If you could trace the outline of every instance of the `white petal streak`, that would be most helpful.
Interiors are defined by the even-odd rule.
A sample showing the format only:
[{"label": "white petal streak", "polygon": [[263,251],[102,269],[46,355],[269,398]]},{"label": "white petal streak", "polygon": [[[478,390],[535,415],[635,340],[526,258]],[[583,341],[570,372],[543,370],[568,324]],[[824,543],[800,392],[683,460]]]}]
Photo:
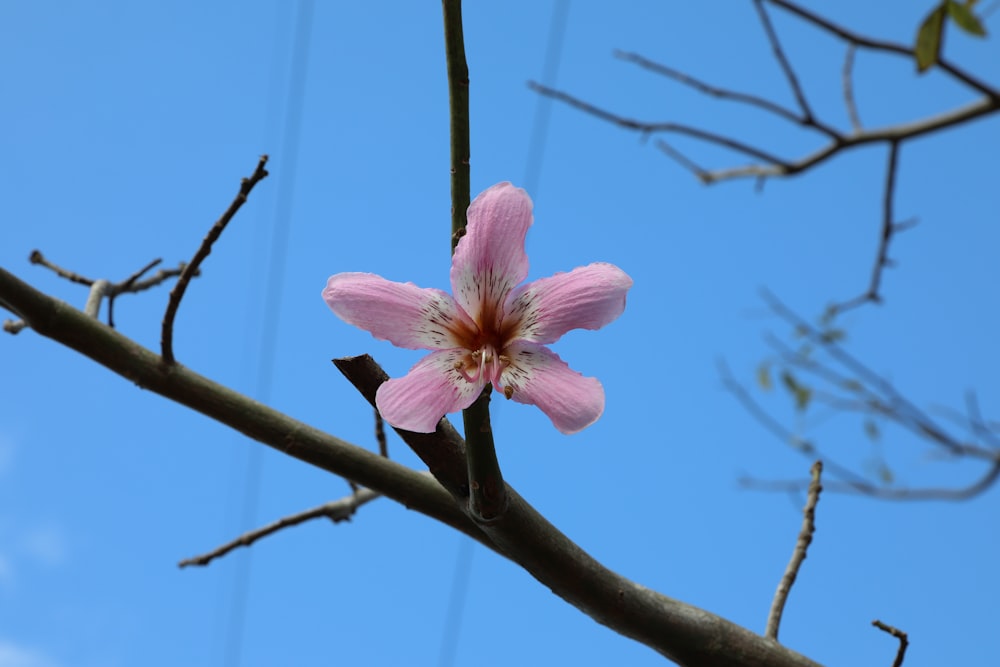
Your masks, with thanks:
[{"label": "white petal streak", "polygon": [[603,413],[605,402],[603,387],[597,379],[585,377],[573,370],[554,353],[545,346],[526,341],[518,341],[505,350],[512,361],[501,377],[502,389],[514,400],[523,403],[536,405],[551,419],[555,427],[564,434],[575,433],[594,423]]}]

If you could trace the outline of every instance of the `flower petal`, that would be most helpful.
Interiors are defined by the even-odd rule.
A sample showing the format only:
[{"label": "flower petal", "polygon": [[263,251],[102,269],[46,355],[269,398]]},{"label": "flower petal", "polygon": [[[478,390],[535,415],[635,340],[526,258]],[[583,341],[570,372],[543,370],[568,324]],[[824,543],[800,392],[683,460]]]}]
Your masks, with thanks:
[{"label": "flower petal", "polygon": [[394,427],[420,433],[434,433],[437,424],[445,414],[468,408],[481,393],[484,382],[470,383],[454,367],[468,353],[462,349],[433,352],[414,365],[405,377],[388,380],[379,387],[376,394],[376,404],[383,418]]},{"label": "flower petal", "polygon": [[526,233],[532,222],[532,202],[524,190],[505,182],[493,186],[476,197],[469,207],[467,233],[459,242],[453,257],[451,273],[451,282],[455,299],[470,317],[486,329],[496,328],[502,317],[501,307],[510,291],[528,275],[528,261],[524,246]]},{"label": "flower petal", "polygon": [[624,310],[627,292],[633,284],[632,279],[617,266],[605,263],[596,263],[565,273],[560,273],[522,286],[512,293],[505,308],[507,320],[521,323],[515,331],[510,332],[509,337],[543,343],[553,343],[570,330],[578,328],[596,330],[616,319]]},{"label": "flower petal", "polygon": [[463,346],[462,340],[469,340],[475,330],[475,326],[450,295],[440,290],[418,287],[414,284],[393,282],[373,274],[361,273],[343,273],[331,276],[321,295],[335,314],[346,322],[368,331],[377,338],[390,341],[397,346],[412,349],[449,349]]},{"label": "flower petal", "polygon": [[556,428],[564,434],[575,433],[594,423],[604,411],[605,398],[602,386],[596,378],[585,377],[573,370],[554,353],[545,346],[526,341],[518,341],[505,350],[512,361],[500,378],[504,386],[496,388],[518,402],[537,405],[551,420]]}]

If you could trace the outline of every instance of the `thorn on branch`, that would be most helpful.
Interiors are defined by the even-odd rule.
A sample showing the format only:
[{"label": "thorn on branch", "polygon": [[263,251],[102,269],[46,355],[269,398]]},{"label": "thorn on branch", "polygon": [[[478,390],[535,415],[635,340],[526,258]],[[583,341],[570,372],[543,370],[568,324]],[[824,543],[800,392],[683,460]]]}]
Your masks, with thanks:
[{"label": "thorn on branch", "polygon": [[176,284],[170,294],[161,329],[161,355],[165,363],[172,365],[175,361],[172,344],[174,319],[181,300],[192,277],[198,273],[200,265],[209,254],[214,243],[228,224],[245,202],[256,184],[268,176],[265,166],[268,160],[268,155],[261,155],[252,176],[242,179],[240,188],[235,198],[227,209],[211,228],[189,264],[184,267]]},{"label": "thorn on branch", "polygon": [[807,494],[807,499],[803,512],[803,523],[790,561],[776,591],[767,620],[765,636],[777,641],[779,628],[785,604],[802,564],[806,558],[808,548],[812,541],[815,530],[815,509],[822,489],[821,476],[823,465],[822,461],[816,461],[811,467],[811,480]]},{"label": "thorn on branch", "polygon": [[895,658],[891,667],[902,667],[908,645],[908,634],[892,626],[890,626],[876,619],[871,622],[873,626],[895,637],[899,640],[899,647]]}]

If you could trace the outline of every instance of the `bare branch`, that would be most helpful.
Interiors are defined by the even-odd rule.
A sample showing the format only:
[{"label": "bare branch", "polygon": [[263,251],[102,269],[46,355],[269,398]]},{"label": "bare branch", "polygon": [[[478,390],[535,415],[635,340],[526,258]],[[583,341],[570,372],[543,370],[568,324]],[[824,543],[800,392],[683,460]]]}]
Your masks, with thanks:
[{"label": "bare branch", "polygon": [[239,191],[228,208],[211,228],[189,264],[185,266],[176,285],[172,289],[162,323],[161,336],[161,354],[165,363],[174,364],[174,357],[172,344],[173,336],[173,323],[182,298],[191,279],[198,271],[201,264],[210,253],[212,246],[233,217],[247,200],[249,194],[257,183],[267,177],[268,173],[265,168],[268,159],[268,155],[262,155],[252,176],[242,179]]},{"label": "bare branch", "polygon": [[[98,318],[101,302],[106,296],[108,300],[108,325],[114,328],[113,309],[115,297],[125,293],[137,293],[158,285],[171,277],[180,275],[185,266],[182,262],[177,269],[161,270],[151,278],[140,282],[139,278],[163,261],[159,258],[155,259],[125,280],[118,283],[112,283],[105,279],[94,280],[59,266],[47,259],[37,248],[29,255],[29,261],[33,264],[38,264],[53,271],[59,276],[71,281],[91,288],[83,311],[91,317]],[[5,320],[3,329],[9,333],[16,334],[27,325],[22,321]]]},{"label": "bare branch", "polygon": [[[659,123],[648,123],[623,117],[588,103],[567,93],[550,88],[531,80],[528,85],[534,91],[562,102],[601,119],[627,129],[638,131],[644,135],[662,132],[679,134],[693,137],[772,164],[772,168],[781,172],[792,168],[791,164],[772,154],[750,145],[728,137],[682,124],[669,122]],[[718,180],[711,172],[707,172],[708,182]]]},{"label": "bare branch", "polygon": [[842,81],[843,95],[846,109],[853,129],[855,133],[860,133],[863,129],[853,92],[853,69],[855,50],[855,46],[853,43],[848,45],[842,70]]},{"label": "bare branch", "polygon": [[[848,30],[787,0],[766,0],[770,3],[782,8],[821,29],[834,35],[860,48],[864,48],[896,54],[911,58],[915,55],[912,47],[896,43],[866,37]],[[959,81],[990,98],[995,102],[1000,101],[1000,90],[980,81],[968,73],[943,58],[939,57],[935,64],[940,69]]]},{"label": "bare branch", "polygon": [[889,149],[883,197],[883,206],[881,232],[873,270],[867,290],[854,298],[831,306],[831,315],[835,315],[869,302],[880,303],[882,299],[879,290],[884,269],[890,266],[891,262],[888,257],[888,248],[894,234],[909,227],[897,225],[894,220],[894,198],[900,140],[889,141]]},{"label": "bare branch", "polygon": [[808,125],[808,119],[779,104],[758,96],[711,85],[688,74],[648,59],[638,54],[620,51],[615,51],[614,55],[619,59],[636,64],[645,69],[662,75],[695,89],[704,94],[721,99],[731,100],[762,109],[793,123],[801,125]]},{"label": "bare branch", "polygon": [[[957,488],[943,488],[923,487],[915,488],[879,486],[863,480],[842,480],[825,483],[825,488],[831,492],[856,494],[880,500],[893,501],[962,501],[974,498],[993,486],[1000,477],[1000,459],[987,469],[983,476],[968,486]],[[744,476],[739,481],[742,486],[759,491],[800,492],[808,488],[809,480],[760,480],[752,477]]]},{"label": "bare branch", "polygon": [[777,641],[779,628],[784,608],[789,594],[807,554],[808,548],[812,541],[815,530],[815,509],[822,489],[821,476],[823,465],[821,461],[816,461],[811,468],[811,481],[808,488],[807,499],[803,512],[803,521],[798,538],[789,563],[776,591],[768,617],[765,632],[765,636]]},{"label": "bare branch", "polygon": [[[960,457],[981,461],[986,465],[983,473],[967,485],[951,488],[926,487],[922,488],[890,487],[873,483],[865,476],[835,462],[812,441],[788,429],[767,412],[741,384],[733,379],[726,365],[720,365],[720,375],[725,386],[739,401],[747,412],[776,437],[806,456],[819,455],[838,481],[827,483],[828,490],[861,494],[885,500],[964,500],[984,492],[1000,479],[1000,436],[986,424],[973,399],[967,398],[967,415],[962,425],[977,442],[964,439],[965,433],[953,434],[902,394],[886,379],[849,354],[837,341],[836,331],[817,329],[793,312],[770,293],[764,292],[764,297],[773,311],[792,326],[796,337],[803,341],[800,349],[793,349],[771,335],[765,339],[777,354],[776,359],[766,361],[766,365],[777,364],[789,387],[798,396],[799,387],[808,392],[808,399],[834,408],[835,414],[850,413],[887,420],[939,448],[950,458]],[[802,491],[808,484],[804,481],[764,481],[745,477],[740,483],[751,488],[775,491]],[[797,380],[800,371],[808,374],[817,384]]]},{"label": "bare branch", "polygon": [[53,271],[59,276],[76,283],[91,286],[94,281],[72,271],[63,268],[47,260],[38,249],[32,251],[29,257],[29,261],[33,264],[38,264]]},{"label": "bare branch", "polygon": [[879,401],[870,405],[891,417],[902,426],[940,446],[953,455],[968,456],[993,461],[997,459],[997,452],[963,442],[948,435],[946,430],[904,396],[887,380],[873,371],[851,355],[841,346],[796,314],[772,294],[764,290],[763,297],[773,311],[791,324],[798,333],[826,351],[832,359],[882,397]]},{"label": "bare branch", "polygon": [[944,113],[917,121],[868,130],[848,136],[838,135],[840,138],[815,151],[796,160],[788,160],[733,138],[677,123],[667,122],[647,122],[624,117],[584,101],[567,93],[544,86],[535,82],[529,82],[529,87],[539,93],[565,103],[574,108],[621,127],[647,135],[664,132],[685,135],[755,158],[767,164],[754,164],[708,171],[704,170],[695,172],[699,179],[708,184],[729,180],[747,178],[789,177],[808,170],[843,152],[865,145],[882,142],[901,142],[990,115],[1000,110],[1000,99],[984,98]]},{"label": "bare branch", "polygon": [[[700,609],[695,617],[688,615],[692,608],[640,586],[604,567],[552,525],[508,486],[508,509],[497,522],[478,524],[499,551],[518,564],[558,595],[602,623],[653,648],[681,665],[708,667],[718,665],[775,667],[814,664],[796,654],[781,655],[785,647],[750,632],[753,645],[747,644],[748,636],[733,635],[734,626],[717,624],[718,618]],[[468,494],[463,460],[453,461],[465,450],[465,444],[446,419],[442,419],[435,434],[422,434],[396,429],[397,433],[429,467],[437,480],[456,495],[456,502],[464,504]],[[368,355],[334,360],[337,367],[373,406],[376,390],[386,377],[384,372]],[[757,651],[764,646],[774,653],[765,656]],[[726,647],[740,646],[740,655]],[[793,655],[799,662],[786,662]]]},{"label": "bare branch", "polygon": [[349,520],[360,507],[382,495],[369,489],[361,488],[352,494],[296,514],[284,517],[272,523],[247,533],[207,553],[180,561],[177,565],[181,568],[192,566],[207,566],[211,561],[223,556],[240,547],[248,547],[259,540],[286,528],[298,525],[317,518],[327,518],[336,523]]},{"label": "bare branch", "polygon": [[903,632],[876,619],[872,623],[872,625],[885,632],[895,637],[899,640],[899,647],[893,663],[891,667],[902,667],[908,645],[908,637],[907,633]]},{"label": "bare branch", "polygon": [[754,5],[771,46],[776,59],[783,71],[806,121],[808,125],[813,123],[814,117],[796,75],[784,53],[779,40],[761,0],[754,0]]}]

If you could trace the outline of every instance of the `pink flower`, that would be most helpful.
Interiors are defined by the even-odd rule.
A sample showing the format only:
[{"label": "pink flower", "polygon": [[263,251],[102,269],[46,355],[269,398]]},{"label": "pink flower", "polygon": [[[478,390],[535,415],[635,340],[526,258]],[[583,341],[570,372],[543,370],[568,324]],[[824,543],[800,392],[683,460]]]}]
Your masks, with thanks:
[{"label": "pink flower", "polygon": [[529,272],[524,245],[526,233],[533,220],[531,201],[525,191],[504,181],[484,191],[469,206],[467,231],[454,252],[450,276],[454,297],[442,291],[393,282],[371,273],[342,273],[330,277],[322,296],[338,317],[402,348],[432,350],[402,378],[388,380],[379,388],[375,401],[384,419],[397,428],[424,433],[433,432],[443,415],[470,407],[488,382],[509,399],[538,406],[562,433],[575,433],[595,422],[603,412],[605,400],[601,382],[575,372],[546,346],[574,328],[597,329],[619,317],[625,307],[626,293],[634,281],[614,264],[596,263],[519,286]]}]

